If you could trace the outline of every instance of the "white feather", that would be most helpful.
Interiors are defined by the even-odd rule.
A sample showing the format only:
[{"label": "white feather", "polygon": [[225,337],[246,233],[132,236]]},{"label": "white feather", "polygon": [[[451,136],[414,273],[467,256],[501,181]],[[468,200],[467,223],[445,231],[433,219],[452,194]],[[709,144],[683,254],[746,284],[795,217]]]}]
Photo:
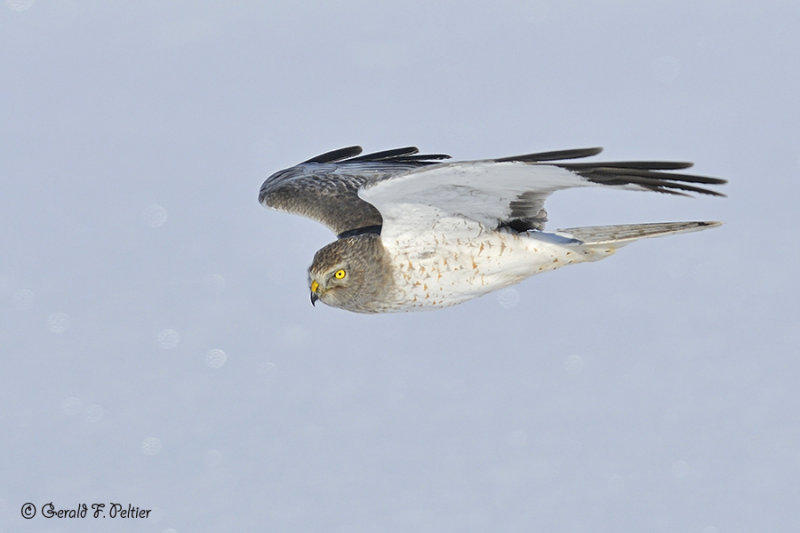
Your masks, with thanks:
[{"label": "white feather", "polygon": [[444,217],[439,219],[432,229],[416,235],[410,232],[391,239],[382,236],[383,245],[392,261],[394,280],[391,290],[386,293],[385,310],[420,310],[454,305],[513,284],[533,275],[577,263],[602,259],[616,251],[613,245],[585,246],[579,241],[541,232],[520,233],[488,230],[480,223],[459,217]]},{"label": "white feather", "polygon": [[[493,229],[502,221],[508,220],[511,214],[511,203],[527,192],[528,200],[543,202],[554,191],[576,187],[595,186],[608,186],[594,183],[569,170],[553,165],[518,162],[474,161],[432,165],[367,185],[359,190],[359,196],[377,208],[383,218],[382,234],[386,240],[412,230],[416,234],[432,227],[436,220],[452,215],[469,219]],[[632,184],[612,187],[636,190],[647,190],[642,187]]]}]

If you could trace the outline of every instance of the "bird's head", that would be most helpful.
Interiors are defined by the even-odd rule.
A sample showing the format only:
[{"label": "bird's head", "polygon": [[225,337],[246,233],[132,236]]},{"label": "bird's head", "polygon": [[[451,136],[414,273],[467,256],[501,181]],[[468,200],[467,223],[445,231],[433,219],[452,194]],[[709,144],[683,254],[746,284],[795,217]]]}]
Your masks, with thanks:
[{"label": "bird's head", "polygon": [[379,236],[374,234],[364,234],[337,240],[319,250],[315,255],[308,272],[312,304],[319,300],[330,306],[357,312],[376,312],[375,307],[385,296],[391,285],[391,276],[383,248]]}]

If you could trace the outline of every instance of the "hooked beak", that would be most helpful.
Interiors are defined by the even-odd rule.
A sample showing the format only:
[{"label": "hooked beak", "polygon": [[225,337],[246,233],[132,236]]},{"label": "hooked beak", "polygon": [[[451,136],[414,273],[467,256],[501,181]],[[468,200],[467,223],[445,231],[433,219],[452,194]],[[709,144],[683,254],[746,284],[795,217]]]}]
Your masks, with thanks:
[{"label": "hooked beak", "polygon": [[310,295],[312,306],[315,306],[315,302],[319,299],[319,295],[317,293],[318,288],[319,290],[319,285],[317,281],[313,281],[311,284],[311,293]]}]

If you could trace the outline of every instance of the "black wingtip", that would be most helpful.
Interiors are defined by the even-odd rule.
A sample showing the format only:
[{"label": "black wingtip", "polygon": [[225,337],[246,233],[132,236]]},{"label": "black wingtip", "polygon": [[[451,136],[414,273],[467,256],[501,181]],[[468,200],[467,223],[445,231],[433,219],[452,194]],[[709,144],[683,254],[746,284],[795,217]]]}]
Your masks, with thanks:
[{"label": "black wingtip", "polygon": [[413,146],[386,150],[367,154],[350,159],[350,161],[377,161],[407,156],[412,156],[418,153],[419,149]]},{"label": "black wingtip", "polygon": [[303,162],[304,163],[326,163],[339,161],[357,156],[364,150],[359,146],[350,146],[321,154]]},{"label": "black wingtip", "polygon": [[694,164],[690,162],[664,161],[623,161],[605,162],[601,164],[596,162],[586,163],[588,162],[578,163],[567,163],[558,166],[575,170],[585,168],[591,168],[599,166],[617,168],[627,168],[643,170],[678,170],[691,168]]},{"label": "black wingtip", "polygon": [[564,150],[544,152],[499,158],[494,160],[498,162],[526,162],[530,163],[552,161],[590,157],[598,154],[603,151],[603,147],[593,147],[589,148],[584,148]]},{"label": "black wingtip", "polygon": [[347,162],[376,162],[381,161],[404,162],[415,162],[424,163],[430,160],[438,160],[451,158],[445,154],[419,154],[419,148],[412,146],[387,150],[363,155],[349,159]]},{"label": "black wingtip", "polygon": [[629,184],[634,184],[656,192],[688,196],[687,192],[723,197],[723,193],[695,185],[723,185],[728,181],[720,178],[650,170],[647,166],[636,168],[636,162],[631,162],[626,165],[609,166],[605,163],[599,163],[597,167],[577,167],[571,164],[557,165],[573,172],[592,182],[612,186],[619,186]]},{"label": "black wingtip", "polygon": [[430,164],[438,160],[448,159],[452,156],[445,154],[419,154],[418,148],[412,146],[388,150],[361,155],[363,150],[360,146],[350,146],[321,154],[305,161],[300,164],[311,163],[330,163],[341,162],[345,163],[358,162],[382,162],[409,163],[422,165],[426,164]]}]

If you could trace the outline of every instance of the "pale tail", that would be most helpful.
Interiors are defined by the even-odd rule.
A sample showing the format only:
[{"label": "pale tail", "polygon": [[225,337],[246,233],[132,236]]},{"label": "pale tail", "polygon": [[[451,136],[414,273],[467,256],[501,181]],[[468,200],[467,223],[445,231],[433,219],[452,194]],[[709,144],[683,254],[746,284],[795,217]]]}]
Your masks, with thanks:
[{"label": "pale tail", "polygon": [[576,239],[587,245],[602,244],[614,244],[623,245],[638,239],[704,230],[721,225],[721,222],[711,221],[694,221],[692,222],[654,223],[600,226],[559,229],[555,234]]}]

